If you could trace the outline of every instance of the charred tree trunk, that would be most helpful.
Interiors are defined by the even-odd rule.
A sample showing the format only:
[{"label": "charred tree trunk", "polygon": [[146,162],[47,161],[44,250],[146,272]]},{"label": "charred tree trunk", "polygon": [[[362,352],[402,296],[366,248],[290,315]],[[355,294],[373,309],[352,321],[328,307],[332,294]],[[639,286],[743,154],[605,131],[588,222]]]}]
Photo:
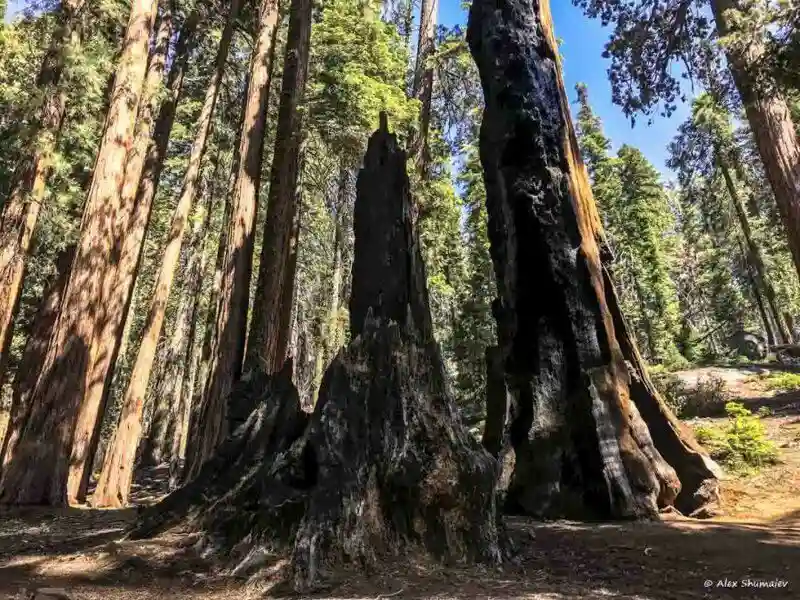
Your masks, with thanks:
[{"label": "charred tree trunk", "polygon": [[7,458],[13,455],[16,444],[29,418],[31,409],[30,394],[36,383],[37,369],[44,359],[53,329],[57,320],[60,304],[75,250],[74,244],[62,251],[57,259],[55,279],[44,294],[36,315],[24,350],[17,368],[13,388],[13,394],[8,424],[0,452],[0,472],[2,472]]},{"label": "charred tree trunk", "polygon": [[618,312],[610,280],[604,280],[598,244],[602,229],[572,127],[548,5],[545,0],[476,0],[471,8],[467,38],[481,76],[485,100],[480,146],[486,187],[490,243],[499,296],[494,308],[508,388],[513,402],[509,433],[517,461],[507,497],[508,509],[538,515],[626,518],[655,516],[659,508],[677,502],[680,509],[692,511],[716,499],[717,483],[710,461],[691,445],[691,437],[676,430],[658,396],[643,387],[640,393],[630,379],[625,358],[647,377],[637,354],[624,355],[613,315]]},{"label": "charred tree trunk", "polygon": [[16,504],[47,504],[62,505],[78,501],[93,458],[89,454],[102,410],[102,404],[125,317],[127,298],[116,286],[118,266],[134,209],[133,202],[123,202],[121,185],[124,178],[124,167],[132,144],[137,111],[144,85],[150,35],[156,10],[155,0],[133,0],[105,126],[84,211],[80,238],[51,343],[32,397],[32,414],[15,450],[11,456],[0,482],[0,502]]},{"label": "charred tree trunk", "polygon": [[315,412],[308,418],[299,410],[299,397],[290,379],[290,360],[276,376],[251,371],[238,385],[231,406],[232,433],[193,481],[145,514],[135,535],[148,535],[188,518],[208,533],[206,540],[220,550],[239,563],[234,572],[245,573],[257,566],[266,549],[291,553],[293,584],[297,590],[308,590],[320,582],[325,565],[342,559],[368,566],[413,544],[444,558],[498,562],[501,558],[501,537],[497,530],[495,502],[496,463],[467,432],[447,391],[444,370],[432,332],[424,268],[412,221],[405,153],[399,150],[384,121],[380,130],[372,136],[359,180],[355,214],[355,255],[351,311],[352,343],[338,355],[326,373]]},{"label": "charred tree trunk", "polygon": [[263,0],[260,8],[258,33],[251,61],[237,161],[234,167],[236,175],[232,193],[230,216],[227,226],[225,251],[222,261],[222,278],[217,306],[213,349],[211,353],[210,372],[200,411],[197,436],[189,472],[190,476],[196,473],[225,435],[225,400],[241,374],[244,351],[254,244],[254,228],[260,182],[274,45],[278,22],[278,0]]},{"label": "charred tree trunk", "polygon": [[126,505],[133,474],[133,467],[140,436],[145,397],[178,261],[183,241],[184,233],[194,201],[216,104],[233,33],[234,25],[240,6],[239,0],[233,0],[217,53],[216,67],[206,93],[181,192],[173,214],[169,233],[144,327],[143,335],[132,370],[129,384],[123,397],[120,421],[105,457],[99,481],[93,497],[93,505],[99,507],[118,507]]},{"label": "charred tree trunk", "polygon": [[[735,84],[745,108],[746,116],[752,132],[782,219],[797,272],[800,278],[800,145],[787,101],[780,91],[758,89],[748,72],[760,61],[765,51],[764,44],[755,39],[743,55],[729,51],[727,56]],[[726,10],[743,8],[738,0],[712,0],[711,5],[717,30],[721,37],[731,32],[731,25],[726,17]]]},{"label": "charred tree trunk", "polygon": [[412,95],[421,102],[419,126],[420,128],[415,150],[420,171],[424,179],[427,177],[431,159],[428,139],[432,109],[434,74],[433,66],[428,63],[434,52],[439,0],[421,0],[420,19],[416,63],[414,73]]},{"label": "charred tree trunk", "polygon": [[59,22],[44,58],[37,81],[37,86],[43,95],[42,104],[31,132],[30,155],[23,158],[15,170],[10,186],[10,194],[0,206],[0,379],[3,372],[12,338],[14,320],[18,309],[25,270],[25,265],[44,196],[46,181],[51,167],[52,157],[65,114],[66,96],[62,79],[68,47],[75,35],[79,12],[85,0],[67,0],[62,3],[57,18]]},{"label": "charred tree trunk", "polygon": [[294,220],[297,212],[298,184],[302,135],[300,107],[305,91],[310,52],[310,41],[313,0],[292,0],[284,62],[283,78],[266,218],[264,229],[258,279],[254,300],[254,308],[249,332],[245,369],[260,369],[270,373],[280,369],[286,358],[289,322],[285,317],[286,310],[292,307],[284,307],[284,297],[292,298],[292,290],[284,291],[284,286],[294,281],[290,267],[291,242]]}]

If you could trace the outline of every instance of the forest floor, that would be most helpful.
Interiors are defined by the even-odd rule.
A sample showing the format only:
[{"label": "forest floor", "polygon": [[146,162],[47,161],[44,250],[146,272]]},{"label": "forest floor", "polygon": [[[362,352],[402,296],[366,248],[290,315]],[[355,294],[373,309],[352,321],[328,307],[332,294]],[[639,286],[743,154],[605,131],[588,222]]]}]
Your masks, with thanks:
[{"label": "forest floor", "polygon": [[[496,569],[460,565],[444,567],[420,556],[391,561],[369,574],[341,571],[328,576],[330,587],[313,598],[449,598],[553,600],[740,598],[800,598],[800,390],[781,393],[764,389],[761,367],[732,368],[716,367],[682,372],[678,376],[690,386],[711,376],[723,379],[730,395],[754,409],[767,405],[771,413],[762,420],[780,452],[780,462],[753,475],[728,475],[723,483],[724,515],[700,522],[667,513],[662,521],[617,523],[537,522],[519,517],[506,520],[517,553],[515,563]],[[114,510],[26,508],[0,511],[0,599],[30,599],[39,588],[61,588],[74,600],[238,599],[281,597],[279,580],[286,562],[276,556],[270,575],[256,581],[235,579],[193,550],[194,535],[174,532],[157,539],[145,541],[119,541],[125,529],[135,520],[137,509]],[[164,475],[157,470],[138,485],[135,498],[143,505],[154,500]]]}]

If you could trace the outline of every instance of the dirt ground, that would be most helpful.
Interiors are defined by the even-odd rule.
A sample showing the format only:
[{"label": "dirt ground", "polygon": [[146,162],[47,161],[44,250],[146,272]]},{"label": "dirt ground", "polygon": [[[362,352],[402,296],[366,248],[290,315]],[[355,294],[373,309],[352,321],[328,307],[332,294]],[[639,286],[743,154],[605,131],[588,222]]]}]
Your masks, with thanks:
[{"label": "dirt ground", "polygon": [[[733,369],[695,370],[680,374],[687,381],[714,372],[725,379],[732,394],[754,408],[769,406],[773,414],[765,419],[770,436],[780,447],[781,463],[750,477],[728,477],[723,483],[725,515],[704,522],[667,514],[661,522],[581,523],[562,521],[543,523],[521,518],[507,519],[507,527],[517,552],[514,561],[496,569],[457,565],[443,566],[419,556],[392,559],[370,573],[342,571],[328,574],[329,587],[312,596],[320,598],[448,598],[557,600],[739,598],[800,598],[800,394],[774,394],[761,388],[755,367]],[[0,511],[0,599],[28,599],[39,587],[62,588],[74,600],[250,599],[288,596],[279,583],[286,561],[275,556],[267,575],[256,581],[237,580],[195,552],[193,536],[176,533],[145,542],[120,540],[127,526],[135,519],[136,509],[109,511],[75,508],[58,510],[31,508]],[[144,481],[135,496],[143,502],[152,500],[152,481]]]}]

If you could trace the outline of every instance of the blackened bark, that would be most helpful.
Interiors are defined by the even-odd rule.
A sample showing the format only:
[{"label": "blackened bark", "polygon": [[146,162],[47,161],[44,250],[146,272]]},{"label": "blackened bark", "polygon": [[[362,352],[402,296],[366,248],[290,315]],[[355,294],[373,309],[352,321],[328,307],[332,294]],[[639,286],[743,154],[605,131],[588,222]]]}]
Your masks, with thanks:
[{"label": "blackened bark", "polygon": [[[571,123],[547,1],[543,0],[477,0],[472,4],[467,38],[481,76],[486,101],[479,146],[485,174],[490,243],[499,296],[495,312],[508,385],[513,401],[510,435],[517,463],[507,496],[508,509],[538,515],[614,518],[653,517],[660,507],[673,504],[682,486],[675,471],[659,452],[635,403],[630,400],[629,377],[607,301],[598,245],[601,227]],[[687,482],[683,493],[693,495],[692,482]]]},{"label": "blackened bark", "polygon": [[[339,353],[325,375],[319,400],[306,425],[291,378],[291,363],[274,377],[251,371],[243,377],[230,399],[228,417],[233,432],[190,484],[144,515],[136,535],[149,535],[189,517],[206,532],[208,541],[240,563],[234,572],[247,573],[267,550],[290,551],[294,589],[307,590],[319,584],[325,564],[343,559],[367,566],[408,546],[422,546],[435,555],[457,560],[473,559],[496,563],[501,559],[501,537],[498,532],[495,490],[498,464],[463,428],[445,382],[445,373],[431,332],[424,268],[413,227],[405,156],[387,130],[384,116],[382,127],[370,140],[364,167],[359,177],[355,216],[356,241],[351,326],[355,339]],[[268,391],[254,396],[246,390]]]}]

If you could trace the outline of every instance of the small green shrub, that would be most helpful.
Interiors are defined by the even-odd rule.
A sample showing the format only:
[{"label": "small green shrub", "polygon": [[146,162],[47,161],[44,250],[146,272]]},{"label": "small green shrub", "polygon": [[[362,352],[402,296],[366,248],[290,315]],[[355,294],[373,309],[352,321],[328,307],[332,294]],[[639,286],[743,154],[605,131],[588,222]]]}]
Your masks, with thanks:
[{"label": "small green shrub", "polygon": [[767,438],[764,426],[760,419],[740,403],[728,402],[725,407],[729,421],[722,427],[700,425],[695,428],[695,435],[698,441],[708,449],[710,455],[733,471],[748,472],[778,462],[778,452],[774,443]]},{"label": "small green shrub", "polygon": [[800,389],[800,374],[788,372],[773,372],[760,377],[760,380],[766,389],[781,391],[792,391]]}]

